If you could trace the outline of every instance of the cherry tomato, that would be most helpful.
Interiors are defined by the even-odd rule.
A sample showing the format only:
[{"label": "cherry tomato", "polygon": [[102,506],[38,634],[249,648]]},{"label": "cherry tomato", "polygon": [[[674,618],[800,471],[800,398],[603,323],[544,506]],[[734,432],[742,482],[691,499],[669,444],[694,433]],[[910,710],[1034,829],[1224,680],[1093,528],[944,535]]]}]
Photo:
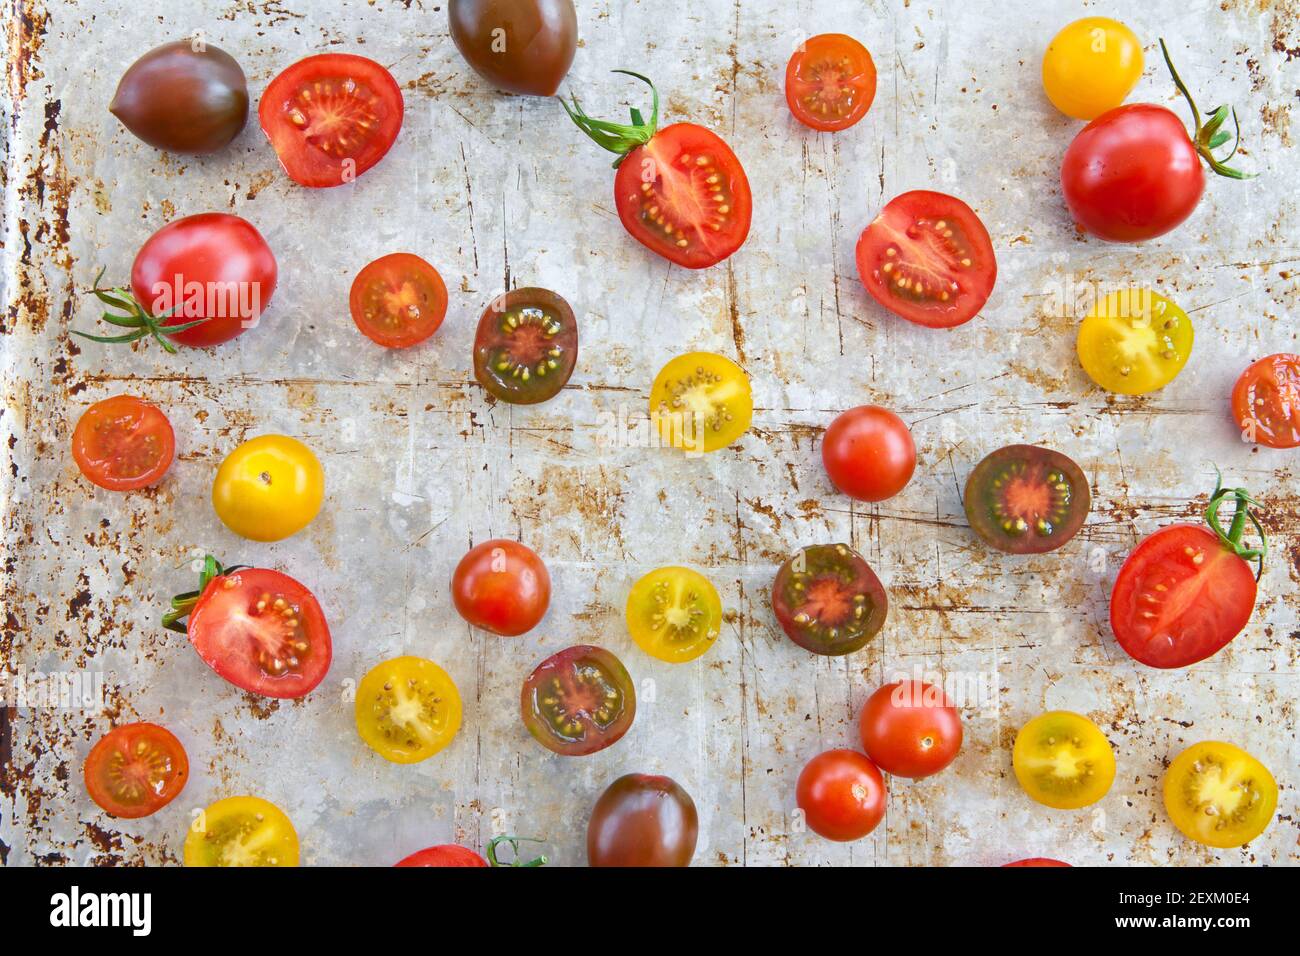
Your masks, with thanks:
[{"label": "cherry tomato", "polygon": [[189,768],[186,752],[180,742],[170,731],[153,723],[141,722],[116,727],[98,741],[89,753],[84,766],[84,775],[87,791],[96,804],[115,817],[132,819],[151,815],[169,803],[181,792],[188,780]]},{"label": "cherry tomato", "polygon": [[953,327],[969,321],[983,308],[996,282],[997,267],[990,236],[978,216],[961,200],[942,193],[920,190],[901,194],[890,201],[860,235],[855,252],[860,278],[869,293],[881,306],[907,320],[926,327]]},{"label": "cherry tomato", "polygon": [[972,528],[988,545],[1012,554],[1037,554],[1055,550],[1073,538],[1085,521],[1091,505],[1089,484],[1077,465],[1065,455],[1049,449],[1028,445],[1010,445],[997,450],[984,458],[971,473],[965,486],[964,501],[965,511]]},{"label": "cherry tomato", "polygon": [[295,534],[309,524],[319,512],[324,496],[324,472],[317,458],[307,446],[293,438],[281,435],[263,435],[244,442],[225,458],[219,468],[212,489],[212,502],[218,517],[234,533],[254,541],[277,541]]},{"label": "cherry tomato", "polygon": [[534,404],[548,400],[560,392],[571,376],[576,363],[578,347],[577,321],[569,304],[559,295],[545,288],[514,289],[492,301],[481,316],[474,342],[474,376],[484,388],[498,399],[514,404]]},{"label": "cherry tomato", "polygon": [[1092,380],[1106,390],[1121,394],[1144,394],[1164,387],[1178,375],[1190,357],[1194,336],[1192,323],[1185,312],[1170,300],[1146,289],[1130,289],[1112,293],[1101,300],[1081,323],[1077,340],[1077,350],[1081,365]]},{"label": "cherry tomato", "polygon": [[551,586],[549,573],[539,556],[523,544],[505,539],[493,539],[474,546],[459,563],[452,578],[453,601],[460,615],[472,625],[502,636],[517,636],[530,630],[541,621],[549,605]]},{"label": "cherry tomato", "polygon": [[288,815],[268,801],[254,796],[238,796],[218,800],[193,819],[185,840],[183,854],[185,867],[296,867],[299,862],[299,840]]},{"label": "cherry tomato", "polygon": [[428,867],[473,868],[488,867],[488,862],[476,852],[457,845],[439,845],[426,848],[409,855],[393,865],[398,868]]},{"label": "cherry tomato", "polygon": [[589,645],[578,645],[563,650],[540,663],[523,683],[520,703],[522,720],[529,733],[547,749],[565,756],[583,756],[602,750],[618,741],[631,728],[636,712],[636,698],[634,684],[622,662],[609,650]]},{"label": "cherry tomato", "polygon": [[678,356],[667,363],[656,376],[650,392],[650,415],[664,444],[694,455],[715,451],[735,443],[750,427],[753,411],[752,391],[748,376],[742,368],[723,356],[706,352],[693,352]]},{"label": "cherry tomato", "polygon": [[1026,723],[1018,733],[1013,748],[1013,768],[1018,781],[1027,794],[1037,802],[1056,809],[1077,809],[1096,803],[1108,792],[1114,780],[1116,765],[1112,747],[1100,728],[1085,716],[1065,711],[1051,711],[1043,714]]},{"label": "cherry tomato", "polygon": [[1164,804],[1173,823],[1189,839],[1218,849],[1244,846],[1264,832],[1272,821],[1276,809],[1278,790],[1273,776],[1265,766],[1247,752],[1231,744],[1217,741],[1196,743],[1178,755],[1166,771],[1163,787]]},{"label": "cherry tomato", "polygon": [[884,587],[866,561],[854,549],[842,544],[808,546],[795,553],[778,571],[771,592],[773,610],[783,630],[793,642],[817,654],[838,656],[858,650],[876,636],[885,623],[888,602]]},{"label": "cherry tomato", "polygon": [[1035,867],[1046,868],[1071,868],[1071,864],[1051,858],[1027,858],[1002,865],[1006,868]]},{"label": "cherry tomato", "polygon": [[655,658],[674,663],[693,660],[707,651],[719,636],[722,619],[722,605],[717,591],[709,580],[697,571],[682,567],[665,567],[654,570],[637,581],[631,590],[626,604],[626,619],[629,633],[640,648]]},{"label": "cherry tomato", "polygon": [[843,34],[821,34],[806,40],[788,61],[785,79],[785,94],[788,105],[795,118],[808,127],[821,131],[838,131],[853,126],[867,114],[875,96],[877,79],[875,64],[868,50],[854,38]]},{"label": "cherry tomato", "polygon": [[1276,448],[1291,448],[1300,446],[1300,355],[1292,353],[1278,353],[1259,360],[1248,367],[1237,380],[1232,393],[1233,417],[1241,428],[1243,439]]},{"label": "cherry tomato", "polygon": [[840,491],[858,500],[879,502],[896,495],[907,485],[914,471],[916,460],[914,441],[906,425],[895,413],[878,406],[857,406],[838,415],[827,429],[822,442],[822,458],[831,481]]},{"label": "cherry tomato", "polygon": [[587,115],[577,101],[561,101],[572,120],[600,146],[619,155],[614,185],[615,207],[627,232],[650,250],[676,264],[693,269],[709,267],[736,253],[748,235],[753,207],[750,186],[740,162],[724,141],[710,130],[692,123],[678,123],[658,130],[659,94],[647,78],[629,71],[618,71],[637,78],[651,86],[655,103],[650,121],[644,122],[639,111],[632,109],[632,126],[617,134]]},{"label": "cherry tomato", "polygon": [[333,53],[310,56],[294,64],[271,80],[259,103],[259,123],[289,177],[301,185],[314,188],[331,187],[351,182],[378,163],[392,146],[402,125],[404,106],[401,90],[389,71],[373,60],[353,54]]},{"label": "cherry tomato", "polygon": [[385,661],[371,669],[357,686],[354,713],[357,730],[362,740],[381,756],[394,763],[409,764],[428,759],[446,747],[458,733],[462,718],[462,702],[455,684],[445,670],[432,661],[414,656],[402,656]]},{"label": "cherry tomato", "polygon": [[698,818],[694,801],[680,785],[668,777],[633,773],[618,778],[602,794],[595,805],[588,825],[587,838],[588,864],[593,867],[685,867],[689,865],[698,841]]},{"label": "cherry tomato", "polygon": [[567,73],[576,52],[578,32],[576,12],[572,0],[449,0],[448,9],[451,36],[462,56],[476,72],[498,88],[512,93],[553,96]]},{"label": "cherry tomato", "polygon": [[1140,41],[1125,24],[1105,17],[1087,17],[1068,24],[1054,37],[1043,56],[1042,79],[1046,95],[1060,111],[1075,119],[1091,120],[1103,113],[1122,104],[1143,74],[1144,61]]},{"label": "cherry tomato", "polygon": [[959,712],[939,687],[916,681],[904,681],[884,685],[871,695],[861,713],[859,728],[864,750],[880,769],[892,775],[917,779],[929,776],[947,767],[957,756],[961,746],[963,733]]},{"label": "cherry tomato", "polygon": [[406,348],[428,339],[440,326],[446,314],[448,297],[444,282],[435,268],[418,256],[407,253],[393,253],[372,261],[358,273],[352,284],[349,297],[350,312],[358,329],[375,343],[388,348]]},{"label": "cherry tomato", "polygon": [[803,811],[810,829],[828,839],[842,842],[860,839],[871,833],[883,818],[886,804],[886,787],[880,771],[868,757],[850,749],[837,749],[818,754],[804,767],[797,781],[797,804]]},{"label": "cherry tomato", "polygon": [[83,413],[74,429],[72,440],[72,455],[82,474],[95,485],[114,491],[134,490],[155,484],[162,479],[173,461],[175,447],[173,430],[165,414],[153,404],[132,396],[122,395],[97,402]]}]

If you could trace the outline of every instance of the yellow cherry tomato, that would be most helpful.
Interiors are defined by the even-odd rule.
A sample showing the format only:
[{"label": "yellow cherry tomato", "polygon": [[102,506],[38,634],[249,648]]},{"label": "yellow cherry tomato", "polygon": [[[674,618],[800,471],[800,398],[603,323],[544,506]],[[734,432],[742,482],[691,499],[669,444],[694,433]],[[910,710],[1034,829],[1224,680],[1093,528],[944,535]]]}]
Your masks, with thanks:
[{"label": "yellow cherry tomato", "polygon": [[358,732],[364,742],[386,759],[396,763],[409,764],[427,759],[447,746],[459,730],[462,717],[461,698],[451,677],[433,661],[413,656],[401,656],[381,663],[367,673],[358,686],[355,701],[355,719]]},{"label": "yellow cherry tomato", "polygon": [[1116,771],[1115,759],[1110,743],[1098,726],[1085,716],[1065,711],[1051,711],[1036,717],[1021,728],[1013,746],[1013,766],[1016,777],[1024,790],[1035,801],[1056,809],[1077,809],[1099,801],[1110,790]]},{"label": "yellow cherry tomato", "polygon": [[1194,335],[1192,323],[1186,313],[1170,300],[1149,290],[1133,288],[1112,293],[1100,301],[1080,325],[1077,341],[1078,356],[1083,369],[1101,387],[1114,393],[1138,395],[1162,388],[1176,377],[1190,359]]},{"label": "yellow cherry tomato", "polygon": [[281,435],[263,435],[245,442],[229,454],[219,468],[212,490],[213,505],[220,519],[236,534],[255,541],[276,541],[294,534],[311,522],[320,510],[324,493],[324,472],[317,458],[307,446],[293,438]]},{"label": "yellow cherry tomato", "polygon": [[1043,56],[1042,77],[1046,94],[1053,104],[1065,114],[1079,120],[1090,120],[1122,104],[1141,76],[1144,64],[1141,45],[1134,33],[1123,23],[1104,17],[1087,17],[1069,24],[1054,37]]},{"label": "yellow cherry tomato", "polygon": [[1166,809],[1175,826],[1191,840],[1216,848],[1231,848],[1245,845],[1267,829],[1277,807],[1277,785],[1269,770],[1249,753],[1229,743],[1209,741],[1196,744],[1183,751],[1170,765],[1164,778],[1163,795]]},{"label": "yellow cherry tomato", "polygon": [[731,444],[747,431],[752,420],[753,400],[748,376],[740,366],[723,356],[706,352],[693,352],[676,357],[666,364],[655,377],[650,396],[650,413],[664,444],[695,454],[714,451]]},{"label": "yellow cherry tomato", "polygon": [[716,589],[704,575],[686,567],[663,567],[644,575],[632,588],[627,602],[626,619],[630,634],[639,647],[653,657],[673,663],[689,661],[705,653],[719,636],[722,618],[722,605]]},{"label": "yellow cherry tomato", "polygon": [[258,866],[293,867],[299,864],[299,841],[294,827],[286,814],[269,801],[253,796],[238,796],[217,800],[194,819],[187,834],[183,850],[184,865],[192,867],[237,867]]}]

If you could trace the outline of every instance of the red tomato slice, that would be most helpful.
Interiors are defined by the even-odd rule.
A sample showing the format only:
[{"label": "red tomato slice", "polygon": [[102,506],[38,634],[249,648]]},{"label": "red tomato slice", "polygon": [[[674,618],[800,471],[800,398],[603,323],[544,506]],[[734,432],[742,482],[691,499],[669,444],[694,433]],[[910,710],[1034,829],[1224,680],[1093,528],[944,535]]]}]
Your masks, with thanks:
[{"label": "red tomato slice", "polygon": [[788,62],[785,80],[786,99],[792,114],[803,124],[818,131],[837,131],[853,126],[866,115],[874,99],[877,82],[877,72],[869,51],[855,39],[843,34],[822,34],[806,40]]},{"label": "red tomato slice", "polygon": [[438,867],[465,868],[488,867],[488,863],[483,857],[471,850],[457,845],[439,845],[426,848],[409,855],[393,865],[398,868],[417,867]]},{"label": "red tomato slice", "polygon": [[169,803],[182,791],[188,779],[188,759],[183,746],[171,732],[156,724],[141,722],[116,727],[98,741],[88,755],[84,769],[87,791],[96,804],[115,817],[134,819],[150,815]]},{"label": "red tomato slice", "polygon": [[175,447],[173,430],[165,414],[151,403],[132,396],[123,395],[99,401],[84,412],[75,427],[72,439],[72,455],[83,475],[94,484],[110,490],[134,490],[154,484],[162,478],[172,463]]},{"label": "red tomato slice", "polygon": [[1256,361],[1245,370],[1235,384],[1232,395],[1233,416],[1241,429],[1244,439],[1275,448],[1291,448],[1300,446],[1300,354],[1278,353]]},{"label": "red tomato slice", "polygon": [[446,314],[448,297],[444,282],[435,268],[418,256],[407,253],[393,253],[371,262],[358,273],[351,287],[349,301],[352,318],[360,331],[377,344],[390,348],[405,348],[425,340],[439,328]]},{"label": "red tomato slice", "polygon": [[212,578],[190,614],[187,628],[189,639],[202,659],[223,678],[249,692],[277,698],[299,698],[318,686],[328,670],[333,655],[329,628],[319,603],[306,587],[283,573],[267,569],[242,569]]},{"label": "red tomato slice", "polygon": [[304,58],[278,75],[268,86],[259,104],[259,122],[287,174],[298,184],[316,188],[337,186],[351,181],[378,163],[392,146],[402,125],[404,102],[400,88],[388,70],[374,60],[351,54],[322,54]]},{"label": "red tomato slice", "polygon": [[928,327],[953,327],[971,320],[984,306],[994,286],[998,267],[988,232],[974,211],[960,199],[937,192],[920,190],[903,193],[891,200],[860,236],[855,252],[860,278],[870,294],[885,308],[911,322]]}]

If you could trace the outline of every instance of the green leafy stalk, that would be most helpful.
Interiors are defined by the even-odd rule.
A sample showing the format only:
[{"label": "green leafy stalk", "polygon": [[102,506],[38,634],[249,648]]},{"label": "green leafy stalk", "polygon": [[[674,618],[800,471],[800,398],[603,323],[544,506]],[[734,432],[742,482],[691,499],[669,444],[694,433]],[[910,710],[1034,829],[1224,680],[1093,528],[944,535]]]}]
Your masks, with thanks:
[{"label": "green leafy stalk", "polygon": [[[509,836],[500,836],[491,840],[487,846],[486,855],[491,867],[507,866],[512,867],[538,867],[546,864],[549,860],[544,854],[527,861],[522,860],[519,846],[521,842],[542,843],[542,839],[536,838]],[[497,857],[497,846],[503,842],[508,843],[513,851],[513,858],[511,862],[505,863],[500,862]]]},{"label": "green leafy stalk", "polygon": [[[1267,554],[1268,544],[1265,532],[1251,506],[1259,507],[1247,490],[1240,488],[1223,488],[1222,475],[1216,465],[1216,487],[1210,498],[1205,514],[1206,521],[1226,548],[1248,562],[1257,562],[1256,581],[1262,576],[1264,561]],[[1228,531],[1224,531],[1218,513],[1223,504],[1230,500],[1234,502],[1234,512]],[[1260,540],[1259,547],[1248,547],[1241,542],[1247,520],[1253,526]]]},{"label": "green leafy stalk", "polygon": [[109,344],[131,343],[152,335],[168,353],[176,354],[177,349],[168,337],[206,323],[207,318],[177,325],[164,325],[165,321],[175,311],[175,307],[160,315],[154,317],[135,298],[132,292],[126,288],[100,287],[105,270],[101,268],[90,291],[101,303],[119,312],[103,312],[102,320],[114,326],[132,330],[118,335],[96,335],[73,329],[73,334],[92,341]]},{"label": "green leafy stalk", "polygon": [[213,579],[249,567],[244,565],[236,565],[224,567],[211,555],[205,555],[198,589],[178,594],[170,600],[170,610],[163,615],[162,623],[165,628],[180,633],[187,633],[187,624],[183,622],[193,610],[199,599]]},{"label": "green leafy stalk", "polygon": [[626,70],[615,70],[611,72],[626,74],[640,80],[650,86],[653,96],[650,122],[645,122],[639,109],[630,109],[632,124],[621,124],[595,119],[588,115],[574,94],[570,95],[571,104],[560,97],[560,102],[572,120],[582,131],[603,148],[619,155],[612,165],[617,168],[630,151],[649,142],[657,130],[659,111],[659,95],[652,81],[641,74]]},{"label": "green leafy stalk", "polygon": [[[1194,132],[1192,139],[1195,148],[1216,174],[1229,178],[1241,180],[1252,178],[1257,174],[1248,174],[1226,165],[1236,154],[1240,140],[1240,126],[1235,109],[1225,105],[1217,108],[1212,112],[1208,121],[1202,124],[1200,112],[1191,94],[1174,67],[1164,40],[1160,39],[1161,51],[1176,87],[1191,107]],[[1216,158],[1213,151],[1226,144],[1231,137],[1234,143],[1229,154],[1221,159]],[[1235,135],[1231,135],[1222,128],[1229,116],[1233,119]]]}]

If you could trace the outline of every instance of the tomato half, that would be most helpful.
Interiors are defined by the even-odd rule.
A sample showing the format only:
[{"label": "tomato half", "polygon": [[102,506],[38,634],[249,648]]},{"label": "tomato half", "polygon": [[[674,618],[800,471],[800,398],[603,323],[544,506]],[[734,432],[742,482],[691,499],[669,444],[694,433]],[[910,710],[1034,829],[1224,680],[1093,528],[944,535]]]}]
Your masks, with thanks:
[{"label": "tomato half", "polygon": [[1043,56],[1042,79],[1046,95],[1060,111],[1075,119],[1088,120],[1122,104],[1143,73],[1144,61],[1140,42],[1129,27],[1107,17],[1087,17],[1068,24],[1054,37]]},{"label": "tomato half", "polygon": [[214,479],[211,497],[217,516],[234,533],[254,541],[276,541],[291,536],[306,527],[318,514],[324,498],[324,471],[315,455],[306,445],[291,437],[280,435],[263,435],[249,440],[240,445],[223,460]]},{"label": "tomato half", "polygon": [[493,539],[475,546],[462,558],[454,572],[452,582],[453,601],[460,615],[472,625],[502,636],[517,636],[530,630],[540,622],[548,609],[551,590],[550,576],[540,557],[524,544],[504,539]]},{"label": "tomato half", "polygon": [[1092,380],[1106,390],[1121,394],[1143,394],[1162,388],[1176,377],[1190,358],[1194,335],[1192,323],[1185,312],[1170,300],[1149,290],[1135,288],[1112,293],[1101,300],[1081,323],[1077,340],[1077,350],[1081,365]]},{"label": "tomato half", "polygon": [[876,406],[859,406],[839,414],[827,429],[822,441],[823,463],[832,482],[840,491],[859,500],[878,503],[899,493],[910,482],[916,463],[915,445],[910,432],[903,420],[889,410]]},{"label": "tomato half", "polygon": [[452,868],[471,868],[488,867],[488,862],[478,853],[457,845],[439,845],[425,848],[407,856],[394,865],[398,868],[425,867]]},{"label": "tomato half", "polygon": [[801,770],[796,789],[797,804],[804,813],[809,828],[825,838],[837,841],[851,841],[865,837],[875,829],[884,816],[886,800],[885,782],[877,766],[867,757],[853,750],[837,749],[818,754]]},{"label": "tomato half", "polygon": [[604,749],[615,743],[630,729],[636,714],[636,698],[634,684],[622,662],[610,651],[592,645],[579,645],[564,649],[539,664],[524,682],[520,699],[521,717],[529,733],[547,749],[565,756],[584,756]]},{"label": "tomato half", "polygon": [[773,610],[783,630],[793,642],[817,654],[837,656],[858,650],[876,636],[884,625],[888,604],[885,589],[867,562],[854,549],[842,544],[808,546],[795,553],[778,571],[771,592]]},{"label": "tomato half", "polygon": [[698,843],[698,815],[694,802],[687,791],[667,776],[632,773],[618,778],[601,795],[594,806],[587,830],[588,865],[594,867],[688,867]]},{"label": "tomato half", "polygon": [[691,352],[672,359],[657,374],[650,392],[650,414],[663,444],[697,455],[718,450],[735,442],[747,431],[752,421],[753,399],[749,377],[740,366],[721,355],[705,352]]},{"label": "tomato half", "polygon": [[74,429],[71,446],[72,455],[82,474],[95,485],[114,491],[133,490],[156,484],[165,475],[174,458],[175,445],[173,429],[165,414],[153,404],[133,396],[124,395],[102,400],[89,407],[80,417]]},{"label": "tomato half", "polygon": [[1246,845],[1267,829],[1276,811],[1278,788],[1272,775],[1262,763],[1245,751],[1229,743],[1209,741],[1195,744],[1178,755],[1170,765],[1164,778],[1163,795],[1166,810],[1177,828],[1191,840],[1216,848],[1232,848]]},{"label": "tomato half", "polygon": [[578,327],[573,310],[561,296],[547,289],[525,288],[512,290],[492,301],[481,316],[474,341],[474,376],[484,388],[498,399],[514,404],[536,404],[555,397],[569,380],[576,364],[578,348]]},{"label": "tomato half", "polygon": [[1002,865],[1005,868],[1020,868],[1024,867],[1041,868],[1071,868],[1071,864],[1051,858],[1038,858],[1027,858]]},{"label": "tomato half", "polygon": [[1091,505],[1089,485],[1081,470],[1070,458],[1053,450],[1031,445],[1004,446],[985,457],[970,474],[965,487],[964,508],[972,529],[988,544],[1000,550],[1015,554],[1036,554],[1055,550],[1073,538],[1085,521]]},{"label": "tomato half", "polygon": [[919,190],[901,194],[890,201],[864,230],[856,245],[856,260],[860,277],[869,294],[883,307],[909,321],[927,327],[954,327],[969,321],[983,308],[996,282],[997,268],[992,242],[983,223],[966,202],[942,193]]},{"label": "tomato half", "polygon": [[414,656],[402,656],[385,661],[371,669],[357,686],[354,713],[358,734],[366,744],[387,760],[401,764],[411,764],[430,758],[448,745],[459,730],[462,718],[462,702],[454,682],[444,669],[432,661]]},{"label": "tomato half", "polygon": [[218,800],[194,818],[186,837],[183,852],[184,864],[188,867],[296,867],[299,862],[299,841],[291,821],[285,813],[269,801],[253,796],[237,796]]},{"label": "tomato half", "polygon": [[290,66],[274,78],[262,96],[258,112],[260,125],[289,177],[301,185],[316,188],[337,186],[351,181],[377,164],[392,146],[402,125],[404,105],[401,89],[387,69],[375,61],[358,55],[334,53],[310,56]]},{"label": "tomato half", "polygon": [[1300,355],[1292,353],[1278,353],[1256,361],[1245,370],[1236,382],[1232,394],[1233,417],[1241,429],[1243,440],[1277,448],[1291,448],[1300,446]]},{"label": "tomato half", "polygon": [[393,253],[370,262],[357,274],[350,289],[349,306],[354,323],[363,334],[379,345],[390,348],[405,348],[426,340],[441,326],[447,310],[448,296],[444,282],[435,268],[418,256],[408,253]]},{"label": "tomato half", "polygon": [[868,698],[860,717],[859,728],[864,750],[880,769],[892,775],[917,779],[929,776],[947,767],[959,754],[963,736],[960,714],[941,688],[918,681],[910,680],[883,685]]},{"label": "tomato half", "polygon": [[722,606],[718,592],[706,577],[693,569],[681,567],[663,567],[655,570],[640,578],[630,591],[626,606],[626,619],[629,633],[640,648],[655,658],[674,663],[693,660],[707,651],[719,636],[722,619]]},{"label": "tomato half", "polygon": [[121,818],[140,818],[154,813],[172,801],[188,782],[189,768],[186,752],[180,742],[170,731],[153,723],[141,722],[116,727],[98,741],[89,753],[84,766],[84,777],[87,790],[93,801],[111,815]]},{"label": "tomato half", "polygon": [[1055,809],[1078,809],[1097,802],[1108,792],[1114,780],[1116,765],[1112,747],[1100,728],[1085,716],[1065,711],[1051,711],[1043,714],[1026,723],[1018,733],[1013,748],[1013,768],[1020,785],[1033,800]]},{"label": "tomato half", "polygon": [[853,126],[866,115],[874,99],[877,81],[875,64],[868,50],[854,38],[843,34],[821,34],[806,40],[789,59],[785,77],[785,94],[788,105],[795,118],[808,127],[821,131],[837,131]]}]

